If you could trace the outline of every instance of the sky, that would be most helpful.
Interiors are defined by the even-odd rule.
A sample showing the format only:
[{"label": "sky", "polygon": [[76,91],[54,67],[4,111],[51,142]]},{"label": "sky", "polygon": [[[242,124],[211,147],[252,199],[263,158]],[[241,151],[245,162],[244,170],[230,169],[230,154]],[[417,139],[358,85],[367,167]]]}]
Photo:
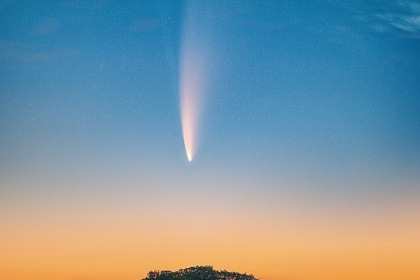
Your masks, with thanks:
[{"label": "sky", "polygon": [[211,265],[216,269],[249,273],[263,280],[333,280],[342,279],[411,280],[420,279],[420,86],[420,3],[414,0],[298,1],[147,1],[79,0],[45,1],[0,0],[0,249],[0,280],[38,279],[81,280],[142,279],[150,270],[174,270],[199,265]]}]

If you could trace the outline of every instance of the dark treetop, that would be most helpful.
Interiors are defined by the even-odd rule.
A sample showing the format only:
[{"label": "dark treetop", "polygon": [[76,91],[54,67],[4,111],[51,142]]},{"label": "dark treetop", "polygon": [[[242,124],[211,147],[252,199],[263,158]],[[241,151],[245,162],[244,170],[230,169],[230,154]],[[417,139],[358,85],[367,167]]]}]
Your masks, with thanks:
[{"label": "dark treetop", "polygon": [[237,273],[238,272],[229,272],[225,270],[220,271],[214,270],[212,266],[197,266],[178,270],[174,272],[170,271],[150,271],[147,277],[141,280],[258,280],[253,275]]}]

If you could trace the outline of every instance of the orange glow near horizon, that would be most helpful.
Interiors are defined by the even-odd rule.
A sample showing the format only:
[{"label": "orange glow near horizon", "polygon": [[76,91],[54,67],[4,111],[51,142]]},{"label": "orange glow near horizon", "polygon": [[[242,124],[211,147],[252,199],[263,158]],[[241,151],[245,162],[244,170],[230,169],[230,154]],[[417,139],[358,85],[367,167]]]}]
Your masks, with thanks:
[{"label": "orange glow near horizon", "polygon": [[[98,279],[143,279],[150,270],[174,270],[199,265],[213,265],[215,269],[248,273],[265,280],[301,279],[310,280],[356,279],[365,280],[411,280],[420,279],[419,263],[420,257],[419,202],[413,199],[390,204],[386,201],[373,205],[358,205],[359,209],[339,207],[334,211],[313,206],[305,207],[305,201],[296,201],[291,204],[275,205],[270,202],[262,203],[252,196],[238,200],[233,193],[195,195],[191,192],[178,197],[175,193],[159,194],[160,200],[147,200],[142,193],[127,200],[125,193],[79,198],[77,207],[66,197],[53,199],[29,196],[23,200],[9,201],[19,210],[9,215],[9,219],[3,219],[0,234],[0,279],[75,279],[79,280]],[[198,203],[205,197],[208,203]]]}]

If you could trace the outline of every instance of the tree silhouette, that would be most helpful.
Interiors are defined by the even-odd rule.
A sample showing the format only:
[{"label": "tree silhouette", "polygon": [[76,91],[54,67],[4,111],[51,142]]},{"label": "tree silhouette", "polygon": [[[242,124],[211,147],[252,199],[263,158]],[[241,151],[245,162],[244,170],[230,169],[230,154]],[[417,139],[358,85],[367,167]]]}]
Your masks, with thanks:
[{"label": "tree silhouette", "polygon": [[212,266],[197,266],[183,269],[174,272],[166,270],[160,271],[150,271],[145,279],[141,280],[259,280],[252,275],[248,274],[243,274],[235,272],[229,272],[225,270],[220,271],[214,270]]}]

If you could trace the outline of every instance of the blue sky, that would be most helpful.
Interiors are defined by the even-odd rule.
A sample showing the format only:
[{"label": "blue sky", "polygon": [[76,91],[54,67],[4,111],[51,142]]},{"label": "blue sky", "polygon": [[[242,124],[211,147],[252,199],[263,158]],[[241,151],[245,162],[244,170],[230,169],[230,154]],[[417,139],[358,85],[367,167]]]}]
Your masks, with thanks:
[{"label": "blue sky", "polygon": [[[403,1],[387,4],[359,1],[351,5],[325,1],[322,5],[306,2],[292,4],[279,2],[251,3],[216,3],[204,5],[201,11],[204,19],[200,30],[205,38],[208,58],[203,122],[199,129],[201,137],[196,164],[237,166],[237,171],[259,169],[287,177],[311,180],[358,180],[396,182],[405,179],[417,180],[420,155],[418,54],[419,7],[415,2]],[[113,169],[135,169],[135,164],[167,169],[167,165],[184,163],[179,112],[179,55],[181,47],[184,3],[178,2],[134,2],[123,5],[105,1],[72,1],[52,4],[47,1],[37,4],[11,1],[3,3],[1,31],[2,67],[2,169],[6,178],[30,173],[63,176],[73,173],[106,172]]]}]

